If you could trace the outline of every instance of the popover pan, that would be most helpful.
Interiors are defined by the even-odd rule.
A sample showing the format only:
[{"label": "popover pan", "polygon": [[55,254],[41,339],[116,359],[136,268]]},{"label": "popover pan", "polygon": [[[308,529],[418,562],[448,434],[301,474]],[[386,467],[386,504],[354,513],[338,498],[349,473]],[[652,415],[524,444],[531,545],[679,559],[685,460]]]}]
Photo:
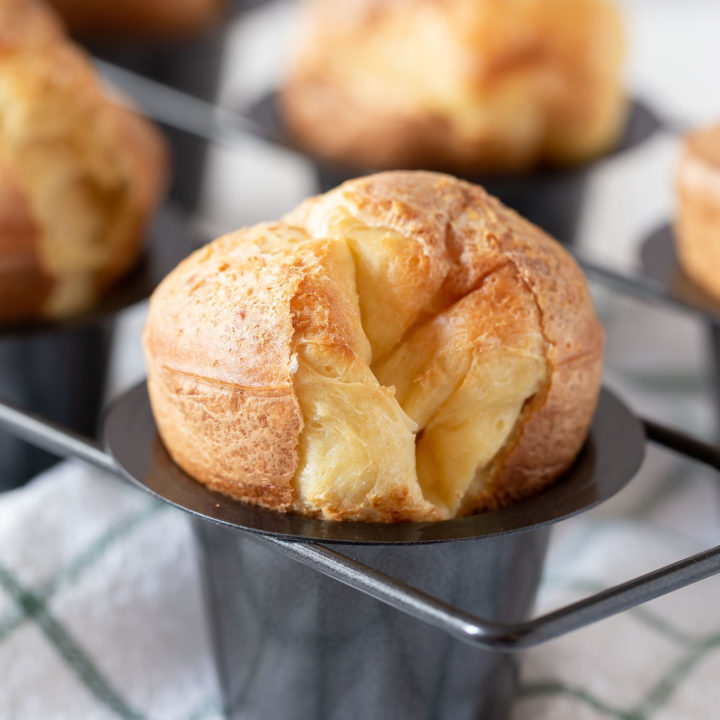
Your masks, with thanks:
[{"label": "popover pan", "polygon": [[[127,479],[139,487],[192,514],[219,675],[229,717],[238,718],[475,718],[506,719],[514,691],[517,667],[515,656],[505,652],[538,644],[720,572],[720,545],[534,619],[529,620],[552,524],[604,501],[630,481],[643,459],[646,432],[649,439],[720,470],[720,452],[713,447],[649,421],[639,421],[608,390],[603,390],[587,443],[574,466],[553,488],[510,509],[445,522],[390,525],[326,522],[252,508],[211,491],[191,479],[172,463],[156,433],[144,384],[115,400],[105,415],[103,445],[0,403],[0,426],[54,453],[81,458]],[[328,548],[336,543],[344,552]]]},{"label": "popover pan", "polygon": [[500,511],[442,522],[386,524],[332,522],[260,509],[222,497],[189,477],[171,460],[157,433],[144,385],[128,393],[106,416],[105,433],[108,449],[127,476],[161,498],[192,513],[200,550],[200,567],[220,684],[229,716],[239,720],[329,718],[506,718],[517,681],[517,660],[513,656],[479,650],[360,594],[237,533],[236,528],[290,540],[343,543],[348,556],[463,610],[496,621],[515,622],[528,618],[539,585],[552,522],[595,505],[621,489],[634,473],[642,458],[643,434],[638,422],[608,393],[603,393],[590,435],[577,462],[559,484],[531,500]]},{"label": "popover pan", "polygon": [[[119,400],[106,417],[106,444],[114,459],[101,446],[0,405],[0,423],[54,452],[82,457],[191,512],[200,547],[207,606],[228,716],[240,718],[295,717],[475,717],[506,718],[513,692],[516,668],[513,656],[500,652],[538,644],[701,579],[720,571],[719,546],[540,617],[527,621],[542,568],[551,523],[599,503],[627,482],[642,459],[643,429],[611,394],[604,391],[589,441],[578,462],[553,490],[507,511],[440,523],[382,527],[355,523],[342,526],[291,516],[279,516],[239,504],[198,485],[173,464],[157,437],[150,418],[149,433],[139,438],[132,417],[149,419],[144,389],[135,389]],[[287,141],[268,135],[268,125],[197,101],[125,73],[121,79],[156,117],[225,144],[248,132],[281,145]],[[572,242],[580,204],[565,210],[557,203],[583,199],[577,191],[587,177],[583,168],[563,186],[571,194],[548,195],[542,204],[550,219],[535,217],[517,201],[505,200],[567,242]],[[718,450],[651,422],[643,423],[650,439],[720,469]],[[652,113],[636,102],[626,133],[615,154],[636,146],[661,126]],[[651,298],[662,292],[656,282],[621,275],[589,261],[582,266],[625,290]],[[508,180],[530,199],[539,188],[521,177]],[[597,426],[627,430],[607,443],[597,436]],[[342,554],[316,543],[342,543]],[[476,177],[502,199],[505,192]],[[548,185],[548,178],[537,177],[539,185]]]}]

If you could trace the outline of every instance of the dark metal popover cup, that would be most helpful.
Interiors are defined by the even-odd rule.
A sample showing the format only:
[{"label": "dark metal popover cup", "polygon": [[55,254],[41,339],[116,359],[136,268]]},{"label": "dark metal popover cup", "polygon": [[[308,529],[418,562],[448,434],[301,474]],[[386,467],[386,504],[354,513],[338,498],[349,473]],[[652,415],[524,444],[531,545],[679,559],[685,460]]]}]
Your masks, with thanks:
[{"label": "dark metal popover cup", "polygon": [[[111,317],[84,327],[51,328],[33,333],[7,332],[0,334],[0,397],[54,422],[91,437],[96,435],[102,405],[111,341],[114,325]],[[58,457],[0,431],[0,491],[13,489],[58,461]]]},{"label": "dark metal popover cup", "polygon": [[[0,328],[0,399],[83,435],[96,437],[102,412],[108,368],[116,319],[120,312],[147,298],[162,278],[199,244],[184,215],[171,207],[167,205],[158,211],[147,234],[144,250],[137,265],[104,296],[95,307],[74,317],[54,320],[33,320]],[[55,456],[0,430],[0,492],[17,487],[60,460]]]},{"label": "dark metal popover cup", "polygon": [[159,437],[144,383],[116,400],[105,418],[104,438],[114,461],[128,479],[164,500],[193,514],[205,602],[226,713],[232,720],[327,718],[331,720],[433,718],[501,720],[507,717],[516,688],[517,664],[516,655],[476,648],[263,545],[263,538],[278,538],[299,543],[341,543],[340,552],[487,621],[514,622],[529,618],[542,572],[550,530],[554,522],[586,510],[621,490],[634,474],[644,455],[644,433],[638,420],[608,391],[602,392],[587,441],[571,469],[551,487],[533,498],[497,511],[440,522],[383,524],[327,521],[263,509],[222,496],[192,478],[173,462]]},{"label": "dark metal popover cup", "polygon": [[[508,717],[517,682],[518,655],[477,649],[402,612],[381,603],[253,541],[250,537],[196,518],[194,526],[200,547],[200,563],[221,688],[228,716],[234,720],[305,720],[309,718],[395,720],[402,718],[470,720],[503,720]],[[530,616],[543,567],[551,527],[545,526],[532,531],[463,542],[385,546],[355,545],[342,549],[345,554],[462,609],[498,621],[520,621]]]}]

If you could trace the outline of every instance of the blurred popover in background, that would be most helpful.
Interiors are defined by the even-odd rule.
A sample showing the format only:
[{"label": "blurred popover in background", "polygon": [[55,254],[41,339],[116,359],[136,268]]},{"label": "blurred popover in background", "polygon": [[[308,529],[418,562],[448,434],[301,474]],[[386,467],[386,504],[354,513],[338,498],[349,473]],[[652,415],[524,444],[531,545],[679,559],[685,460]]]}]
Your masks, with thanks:
[{"label": "blurred popover in background", "polygon": [[0,321],[16,321],[30,318],[67,316],[92,306],[105,290],[132,266],[139,255],[148,220],[164,190],[167,171],[167,155],[164,142],[155,127],[121,104],[101,82],[85,54],[68,40],[54,12],[34,0],[0,0]]},{"label": "blurred popover in background", "polygon": [[308,0],[305,4],[294,57],[280,98],[284,117],[297,143],[315,154],[339,163],[362,168],[427,167],[466,171],[518,171],[544,164],[582,163],[612,148],[622,130],[627,107],[621,76],[624,42],[621,18],[610,0]]},{"label": "blurred popover in background", "polygon": [[689,277],[704,290],[720,302],[720,124],[690,132],[684,139],[676,177],[678,204],[675,232],[678,257],[683,268]]}]

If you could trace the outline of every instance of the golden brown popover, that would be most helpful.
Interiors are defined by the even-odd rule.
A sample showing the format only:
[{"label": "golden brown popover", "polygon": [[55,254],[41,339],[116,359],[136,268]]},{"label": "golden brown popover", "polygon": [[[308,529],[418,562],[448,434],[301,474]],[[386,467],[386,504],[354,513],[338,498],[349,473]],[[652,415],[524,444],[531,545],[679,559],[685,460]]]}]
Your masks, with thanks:
[{"label": "golden brown popover", "polygon": [[571,256],[555,241],[476,186],[443,174],[409,171],[384,173],[348,182],[331,192],[308,200],[280,221],[243,229],[220,238],[187,258],[163,281],[152,297],[144,337],[150,399],[160,434],[173,459],[196,479],[230,496],[270,508],[336,520],[395,521],[443,519],[506,505],[542,490],[570,466],[584,441],[595,407],[601,380],[603,335],[584,278]]},{"label": "golden brown popover", "polygon": [[102,292],[131,267],[139,253],[147,222],[164,189],[167,162],[165,145],[157,131],[135,113],[117,103],[102,85],[85,54],[67,40],[52,11],[31,0],[0,0],[0,321],[15,321],[29,318],[67,316],[92,306]]},{"label": "golden brown popover", "polygon": [[581,163],[613,147],[624,124],[626,104],[621,78],[624,41],[620,16],[609,0],[308,0],[297,46],[281,98],[286,121],[298,143],[320,156],[359,168],[390,168],[417,167],[471,171],[525,170],[541,164]]}]

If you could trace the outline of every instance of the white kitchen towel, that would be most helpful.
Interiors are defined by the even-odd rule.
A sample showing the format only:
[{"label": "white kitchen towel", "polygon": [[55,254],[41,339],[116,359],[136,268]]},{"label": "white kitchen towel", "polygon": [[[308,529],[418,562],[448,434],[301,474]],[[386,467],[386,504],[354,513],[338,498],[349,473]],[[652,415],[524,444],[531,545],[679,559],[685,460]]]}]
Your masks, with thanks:
[{"label": "white kitchen towel", "polygon": [[[719,717],[720,695],[720,578],[712,578],[528,651],[523,664],[522,683],[512,720],[598,720],[605,717],[620,720],[710,720]],[[669,456],[655,452],[646,462],[645,469],[617,499],[577,520],[557,526],[537,611],[549,610],[720,543],[720,499],[715,479]]]},{"label": "white kitchen towel", "polygon": [[66,462],[45,473],[27,487],[3,495],[0,504],[0,719],[5,720],[101,720],[112,719],[213,720],[222,717],[203,613],[190,526],[183,514],[107,475],[77,462]]}]

